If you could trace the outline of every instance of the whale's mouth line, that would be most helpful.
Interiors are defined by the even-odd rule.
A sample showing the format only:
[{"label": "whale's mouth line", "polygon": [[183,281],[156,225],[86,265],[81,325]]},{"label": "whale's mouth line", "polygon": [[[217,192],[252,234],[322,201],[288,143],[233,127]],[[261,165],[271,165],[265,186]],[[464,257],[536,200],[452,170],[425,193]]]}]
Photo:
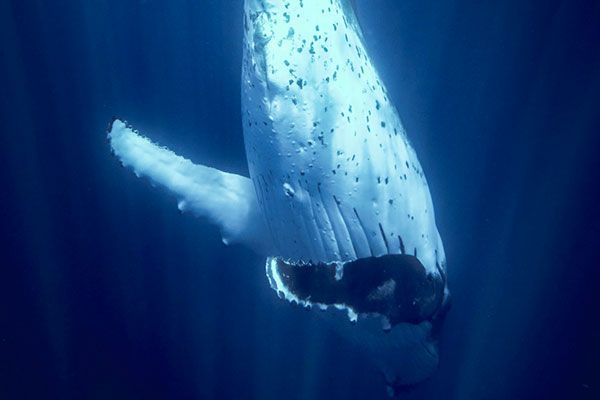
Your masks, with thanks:
[{"label": "whale's mouth line", "polygon": [[267,275],[273,289],[288,300],[306,306],[317,306],[321,308],[334,307],[347,310],[351,320],[355,320],[360,315],[379,315],[385,318],[389,329],[400,323],[418,324],[424,321],[433,320],[441,309],[444,301],[445,277],[435,273],[428,273],[416,256],[402,254],[369,257],[343,263],[296,263],[273,257],[267,260]]}]

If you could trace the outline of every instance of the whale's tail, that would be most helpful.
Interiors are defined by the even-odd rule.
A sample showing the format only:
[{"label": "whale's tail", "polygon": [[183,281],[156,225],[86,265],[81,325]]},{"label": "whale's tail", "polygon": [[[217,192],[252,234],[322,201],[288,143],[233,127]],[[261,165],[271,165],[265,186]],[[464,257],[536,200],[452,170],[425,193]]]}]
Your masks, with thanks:
[{"label": "whale's tail", "polygon": [[387,332],[382,329],[380,319],[373,316],[364,317],[353,323],[349,322],[344,313],[334,313],[320,313],[319,316],[325,320],[333,331],[338,334],[374,364],[382,375],[388,394],[392,397],[409,390],[432,375],[439,363],[438,344],[433,322],[427,321],[418,324],[402,323]]},{"label": "whale's tail", "polygon": [[253,184],[249,178],[225,172],[212,168],[195,164],[164,147],[159,146],[130,127],[124,122],[115,118],[110,124],[108,130],[108,138],[113,152],[124,166],[131,168],[137,176],[148,177],[154,184],[165,188],[177,197],[179,211],[190,212],[196,216],[205,218],[220,227],[224,243],[242,243],[262,253],[267,250],[269,241],[264,223],[259,211]]}]

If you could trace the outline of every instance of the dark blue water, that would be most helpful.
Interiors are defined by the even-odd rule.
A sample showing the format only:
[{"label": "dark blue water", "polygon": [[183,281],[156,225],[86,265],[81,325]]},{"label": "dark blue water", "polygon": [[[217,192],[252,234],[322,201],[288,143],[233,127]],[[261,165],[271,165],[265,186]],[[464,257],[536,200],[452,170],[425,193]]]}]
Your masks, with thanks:
[{"label": "dark blue water", "polygon": [[[384,398],[386,392],[376,369],[308,313],[278,300],[264,277],[264,260],[243,248],[222,246],[217,229],[178,213],[173,198],[122,169],[110,153],[104,131],[112,115],[121,115],[155,140],[192,159],[232,172],[246,173],[240,117],[241,0],[139,0],[57,1],[3,0],[0,11],[0,399],[351,399]],[[454,301],[441,338],[441,365],[434,377],[403,396],[408,399],[598,398],[600,390],[598,371],[599,240],[600,6],[597,2],[508,0],[495,4],[473,1],[357,0],[368,46],[395,102],[427,174],[448,259],[449,279]]]}]

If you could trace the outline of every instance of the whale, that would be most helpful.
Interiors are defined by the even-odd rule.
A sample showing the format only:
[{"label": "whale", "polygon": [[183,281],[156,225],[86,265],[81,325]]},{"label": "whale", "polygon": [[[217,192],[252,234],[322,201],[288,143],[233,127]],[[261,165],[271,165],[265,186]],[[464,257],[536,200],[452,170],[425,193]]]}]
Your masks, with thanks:
[{"label": "whale", "polygon": [[436,225],[433,203],[426,177],[388,92],[367,51],[355,6],[351,0],[244,0],[242,20],[244,28],[241,82],[242,126],[249,176],[242,176],[193,162],[154,142],[121,119],[113,118],[107,131],[111,150],[123,165],[174,194],[179,210],[218,225],[224,244],[243,244],[266,258],[264,267],[268,283],[281,300],[322,311],[331,326],[379,367],[392,395],[397,388],[422,382],[437,369],[439,329],[450,304],[444,247]]}]

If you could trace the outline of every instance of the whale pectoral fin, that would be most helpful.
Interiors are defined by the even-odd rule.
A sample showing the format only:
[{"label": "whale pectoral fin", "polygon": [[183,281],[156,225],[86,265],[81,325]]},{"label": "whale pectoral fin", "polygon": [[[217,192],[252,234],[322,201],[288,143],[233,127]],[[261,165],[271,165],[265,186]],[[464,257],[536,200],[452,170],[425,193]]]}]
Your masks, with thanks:
[{"label": "whale pectoral fin", "polygon": [[263,219],[260,213],[253,185],[249,178],[224,172],[213,168],[195,164],[189,160],[176,154],[164,147],[159,146],[137,132],[120,120],[116,119],[109,125],[108,137],[112,150],[124,166],[131,168],[137,176],[147,177],[154,183],[167,189],[177,197],[179,211],[189,212],[199,217],[204,217],[220,227],[224,244],[242,243],[261,253],[269,249],[270,241]]}]

